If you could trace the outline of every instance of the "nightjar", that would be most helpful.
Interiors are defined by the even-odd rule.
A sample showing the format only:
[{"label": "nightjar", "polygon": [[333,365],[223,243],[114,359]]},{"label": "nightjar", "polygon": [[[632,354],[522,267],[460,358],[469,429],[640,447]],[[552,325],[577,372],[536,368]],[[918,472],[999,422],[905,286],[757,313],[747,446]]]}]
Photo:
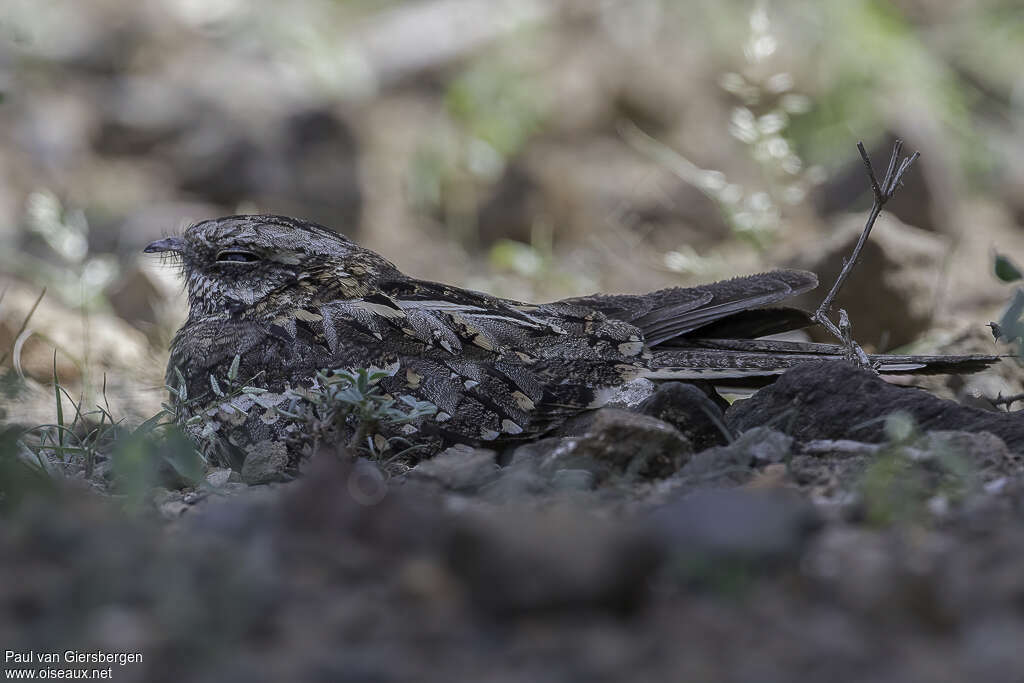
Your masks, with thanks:
[{"label": "nightjar", "polygon": [[[628,382],[673,379],[753,382],[808,360],[844,357],[842,346],[755,339],[810,324],[806,315],[794,309],[765,308],[818,285],[814,273],[782,269],[696,287],[666,289],[646,294],[594,295],[541,304],[523,303],[405,275],[383,257],[322,226],[278,215],[237,215],[197,223],[179,235],[151,243],[145,252],[169,252],[180,261],[191,307],[186,321],[173,340],[166,379],[181,422],[205,450],[225,462],[239,462],[248,447],[260,442],[287,442],[301,426],[281,417],[281,406],[290,392],[310,386],[318,370],[376,368],[388,371],[380,386],[393,397],[410,396],[437,407],[433,414],[402,426],[404,437],[434,444],[510,442],[540,435],[583,411],[601,406]],[[990,357],[873,356],[881,372],[933,371],[971,369],[991,361]],[[226,390],[235,381],[250,381],[266,392],[231,397]]]}]

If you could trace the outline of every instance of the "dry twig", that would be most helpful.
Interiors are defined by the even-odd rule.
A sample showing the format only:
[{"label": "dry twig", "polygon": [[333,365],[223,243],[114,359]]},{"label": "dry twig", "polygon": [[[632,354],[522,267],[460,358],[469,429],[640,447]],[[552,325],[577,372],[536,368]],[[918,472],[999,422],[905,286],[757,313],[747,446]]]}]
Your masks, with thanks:
[{"label": "dry twig", "polygon": [[840,309],[840,322],[838,327],[828,316],[834,300],[854,267],[876,221],[884,206],[893,196],[902,183],[903,177],[920,155],[916,150],[911,156],[900,159],[904,141],[897,138],[884,179],[880,184],[878,180],[863,142],[858,142],[857,146],[867,171],[874,199],[873,204],[864,228],[849,259],[845,260],[839,276],[826,297],[810,319],[820,324],[841,341],[848,351],[851,360],[855,358],[862,366],[870,367],[870,362],[866,354],[852,338],[850,322],[845,310]]}]

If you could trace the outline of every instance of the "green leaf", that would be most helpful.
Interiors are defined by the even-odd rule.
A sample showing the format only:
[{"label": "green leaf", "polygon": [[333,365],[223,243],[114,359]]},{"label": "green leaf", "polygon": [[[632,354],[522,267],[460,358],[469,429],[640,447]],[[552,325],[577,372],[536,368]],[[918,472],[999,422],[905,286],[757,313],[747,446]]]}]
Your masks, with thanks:
[{"label": "green leaf", "polygon": [[64,420],[63,411],[60,388],[56,366],[56,348],[53,355],[53,381],[55,394],[58,431],[59,445],[63,450],[64,444]]},{"label": "green leaf", "polygon": [[174,430],[168,432],[165,443],[161,444],[160,454],[164,462],[171,466],[175,472],[188,481],[195,483],[201,481],[205,473],[205,463],[202,457],[183,434]]},{"label": "green leaf", "polygon": [[183,375],[178,367],[174,367],[174,371],[179,381],[178,393],[180,400],[185,401],[188,399],[187,383]]},{"label": "green leaf", "polygon": [[162,413],[157,413],[140,424],[133,433],[136,436],[143,436],[153,431],[157,427],[165,415]]},{"label": "green leaf", "polygon": [[240,355],[236,354],[234,357],[229,369],[227,377],[232,383],[237,379],[240,362]]},{"label": "green leaf", "polygon": [[211,387],[215,395],[219,397],[224,397],[225,395],[221,389],[214,375],[210,373],[209,378]]},{"label": "green leaf", "polygon": [[994,258],[994,275],[1001,281],[1007,283],[1018,281],[1024,278],[1024,274],[1016,264],[1006,255],[996,252]]}]

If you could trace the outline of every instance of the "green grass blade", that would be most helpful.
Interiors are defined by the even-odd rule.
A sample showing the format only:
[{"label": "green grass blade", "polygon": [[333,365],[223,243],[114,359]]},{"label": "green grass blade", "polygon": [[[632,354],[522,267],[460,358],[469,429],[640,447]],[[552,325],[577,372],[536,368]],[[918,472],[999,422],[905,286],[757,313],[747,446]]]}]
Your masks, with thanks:
[{"label": "green grass blade", "polygon": [[56,366],[56,357],[57,351],[54,349],[53,360],[53,379],[55,395],[59,445],[62,452],[64,445],[64,419],[61,395],[61,389],[58,378]]}]

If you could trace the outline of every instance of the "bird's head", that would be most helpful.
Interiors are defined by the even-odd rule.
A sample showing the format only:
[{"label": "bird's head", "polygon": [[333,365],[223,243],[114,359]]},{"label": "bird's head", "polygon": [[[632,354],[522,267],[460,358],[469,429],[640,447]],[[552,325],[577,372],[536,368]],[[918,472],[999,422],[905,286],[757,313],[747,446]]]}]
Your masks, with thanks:
[{"label": "bird's head", "polygon": [[330,288],[337,297],[361,295],[380,275],[394,270],[394,266],[374,253],[360,247],[344,236],[318,225],[282,216],[266,215],[237,215],[204,221],[187,228],[182,234],[155,241],[144,248],[147,253],[171,253],[180,263],[188,291],[190,308],[193,315],[212,315],[245,311],[259,305],[273,308],[270,295],[281,294],[283,299],[305,287],[310,292]]}]

